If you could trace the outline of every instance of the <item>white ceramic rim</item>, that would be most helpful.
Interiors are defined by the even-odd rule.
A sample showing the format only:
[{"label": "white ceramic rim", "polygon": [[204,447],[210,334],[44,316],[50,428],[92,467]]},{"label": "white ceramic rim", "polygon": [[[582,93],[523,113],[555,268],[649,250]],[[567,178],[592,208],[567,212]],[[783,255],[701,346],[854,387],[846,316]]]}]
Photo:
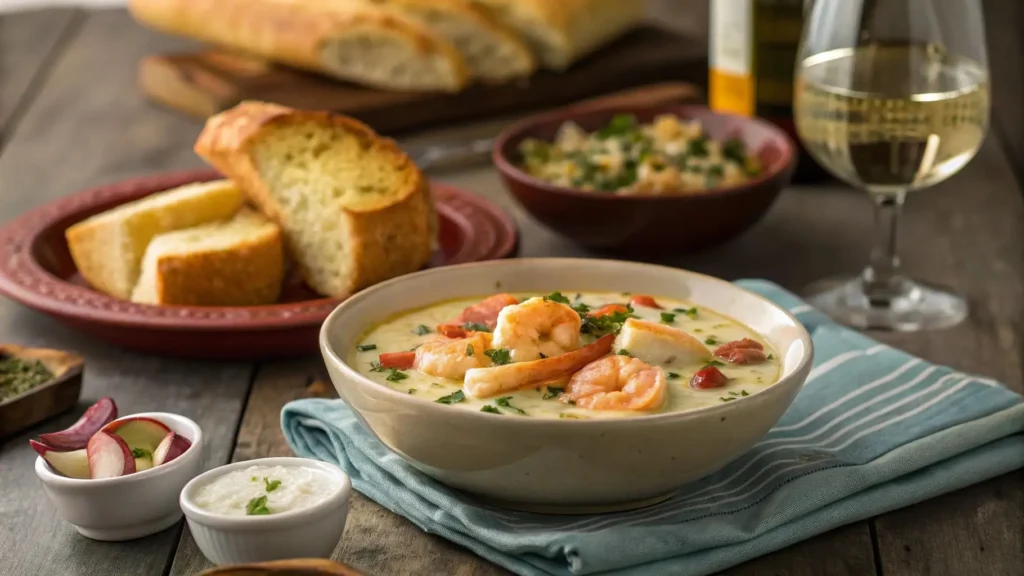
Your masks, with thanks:
[{"label": "white ceramic rim", "polygon": [[[707,281],[721,284],[759,300],[786,316],[799,331],[800,341],[805,349],[804,355],[794,368],[772,385],[746,397],[739,397],[734,401],[678,412],[634,416],[626,418],[608,418],[583,420],[542,418],[496,418],[486,413],[463,410],[465,417],[477,418],[492,425],[517,427],[532,425],[586,427],[630,426],[638,422],[648,423],[686,420],[735,410],[737,405],[761,400],[766,392],[782,387],[789,380],[807,372],[813,359],[813,343],[807,330],[789,311],[763,296],[717,277],[668,266],[608,259],[568,258],[519,258],[512,260],[496,260],[450,266],[420,271],[383,282],[359,292],[344,301],[329,314],[320,331],[321,352],[347,376],[363,386],[371,386],[389,396],[395,402],[434,411],[437,415],[450,414],[451,407],[396,391],[372,381],[350,366],[338,355],[329,341],[328,334],[332,325],[340,320],[347,310],[373,295],[376,290],[420,278],[443,275],[455,269],[501,267],[515,261],[520,266],[538,262],[572,265],[589,263],[653,268],[669,273],[700,277]],[[360,326],[360,331],[366,330],[366,326]]]},{"label": "white ceramic rim", "polygon": [[[217,467],[203,473],[190,480],[182,489],[179,499],[180,507],[189,520],[213,528],[229,530],[263,530],[285,528],[308,521],[312,518],[341,508],[349,499],[351,492],[351,479],[339,466],[318,460],[296,457],[268,457],[236,462]],[[284,512],[265,515],[228,516],[211,513],[201,509],[192,500],[193,494],[199,487],[231,471],[258,465],[313,468],[329,474],[340,481],[339,489],[328,498],[312,506]]]},{"label": "white ceramic rim", "polygon": [[118,421],[145,417],[160,421],[170,428],[174,429],[173,423],[180,428],[187,430],[190,436],[191,445],[186,451],[170,462],[139,472],[113,478],[89,479],[70,478],[59,474],[51,470],[49,463],[41,456],[37,456],[36,465],[36,471],[43,481],[64,488],[82,488],[121,485],[128,485],[148,479],[158,475],[168,473],[175,468],[182,465],[202,441],[202,431],[198,424],[187,417],[171,413],[157,412],[146,412],[124,416],[113,420]]}]

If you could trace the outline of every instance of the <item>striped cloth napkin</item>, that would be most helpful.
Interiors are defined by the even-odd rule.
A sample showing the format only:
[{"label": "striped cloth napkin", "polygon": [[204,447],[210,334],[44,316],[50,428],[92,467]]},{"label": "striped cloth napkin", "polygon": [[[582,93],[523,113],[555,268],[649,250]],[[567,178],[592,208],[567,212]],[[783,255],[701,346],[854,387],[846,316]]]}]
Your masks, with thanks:
[{"label": "striped cloth napkin", "polygon": [[700,575],[713,573],[842,525],[906,506],[1020,468],[1024,462],[1024,406],[1021,397],[994,381],[933,365],[839,326],[780,287],[764,281],[740,281],[739,285],[765,295],[793,312],[811,331],[815,347],[815,366],[803,390],[775,428],[749,452],[716,473],[681,488],[678,496],[658,505],[633,512],[587,516],[549,516],[490,509],[416,471],[366,432],[342,401],[300,400],[284,406],[282,426],[289,444],[298,455],[337,463],[351,475],[354,488],[430,533],[439,534],[518,574],[531,576],[583,574]]}]

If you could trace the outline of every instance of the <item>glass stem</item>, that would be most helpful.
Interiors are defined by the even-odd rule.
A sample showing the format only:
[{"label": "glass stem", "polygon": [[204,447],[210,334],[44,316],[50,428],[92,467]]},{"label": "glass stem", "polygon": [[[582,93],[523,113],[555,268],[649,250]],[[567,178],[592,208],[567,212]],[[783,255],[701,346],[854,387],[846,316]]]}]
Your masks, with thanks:
[{"label": "glass stem", "polygon": [[898,230],[899,220],[906,197],[906,192],[902,191],[895,194],[873,194],[875,223],[875,242],[872,250],[870,264],[863,273],[864,291],[873,304],[885,305],[902,292],[903,279],[900,273],[900,261],[898,253]]}]

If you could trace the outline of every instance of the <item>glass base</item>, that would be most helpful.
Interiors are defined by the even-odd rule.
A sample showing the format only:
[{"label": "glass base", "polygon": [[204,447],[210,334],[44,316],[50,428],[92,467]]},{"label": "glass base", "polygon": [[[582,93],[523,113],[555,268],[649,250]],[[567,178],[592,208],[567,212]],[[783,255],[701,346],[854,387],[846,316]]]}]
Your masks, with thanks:
[{"label": "glass base", "polygon": [[907,332],[946,328],[957,325],[967,317],[967,304],[964,298],[942,287],[922,283],[904,278],[895,279],[882,289],[873,286],[870,292],[865,289],[868,285],[863,277],[829,278],[816,282],[805,290],[806,301],[838,322],[857,328]]}]

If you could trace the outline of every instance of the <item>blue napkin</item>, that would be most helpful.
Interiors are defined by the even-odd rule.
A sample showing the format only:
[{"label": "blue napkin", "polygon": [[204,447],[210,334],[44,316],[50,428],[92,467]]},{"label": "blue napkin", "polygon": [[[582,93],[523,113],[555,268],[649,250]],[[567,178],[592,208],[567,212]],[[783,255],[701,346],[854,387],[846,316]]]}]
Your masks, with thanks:
[{"label": "blue napkin", "polygon": [[755,447],[722,470],[682,488],[678,496],[655,506],[632,512],[589,516],[549,516],[490,509],[414,470],[365,431],[343,401],[306,399],[287,404],[282,413],[282,428],[295,454],[337,463],[351,475],[355,489],[428,532],[438,534],[520,575],[619,574],[649,575],[713,573],[837,527],[926,499],[1018,469],[1024,462],[1024,406],[1021,397],[992,380],[933,365],[837,325],[792,294],[769,282],[746,280],[737,284],[762,294],[792,311],[812,333],[815,349],[815,366],[804,388],[774,429]]}]

